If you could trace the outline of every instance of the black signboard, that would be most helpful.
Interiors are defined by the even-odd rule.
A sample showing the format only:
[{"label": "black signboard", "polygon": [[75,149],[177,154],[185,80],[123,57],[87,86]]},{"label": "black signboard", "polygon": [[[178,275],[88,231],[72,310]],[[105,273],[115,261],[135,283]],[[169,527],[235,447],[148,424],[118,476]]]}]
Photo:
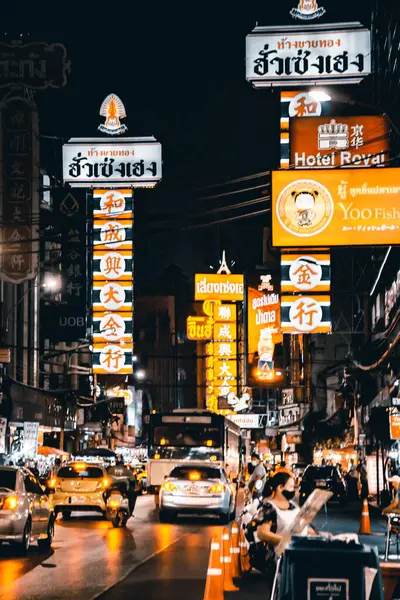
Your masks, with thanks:
[{"label": "black signboard", "polygon": [[50,44],[42,42],[25,44],[14,44],[0,43],[0,87],[14,86],[17,84],[36,89],[42,89],[50,87],[55,88],[59,88],[63,86],[67,83],[67,76],[70,72],[70,62],[67,58],[67,52],[65,47],[60,43]]},{"label": "black signboard", "polygon": [[124,415],[125,411],[125,398],[116,397],[115,398],[111,398],[107,400],[109,410],[112,415]]},{"label": "black signboard", "polygon": [[349,579],[317,578],[310,578],[307,583],[308,587],[307,600],[349,600]]}]

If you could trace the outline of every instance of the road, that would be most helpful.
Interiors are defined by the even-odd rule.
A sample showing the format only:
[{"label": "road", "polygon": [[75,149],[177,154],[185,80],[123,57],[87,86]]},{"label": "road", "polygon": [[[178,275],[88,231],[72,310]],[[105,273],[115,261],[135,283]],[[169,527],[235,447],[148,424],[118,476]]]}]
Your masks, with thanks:
[{"label": "road", "polygon": [[[135,600],[148,600],[156,596],[158,600],[174,600],[190,593],[190,600],[202,600],[205,574],[207,567],[209,543],[212,536],[221,531],[218,521],[210,519],[188,518],[181,520],[176,524],[159,524],[152,497],[144,496],[138,499],[135,518],[129,521],[127,529],[113,529],[109,523],[95,516],[80,515],[68,521],[58,520],[52,551],[48,553],[40,553],[36,545],[31,548],[27,558],[17,558],[7,546],[0,547],[0,600],[73,599],[86,599],[117,600],[134,595]],[[324,514],[319,516],[316,523],[317,527],[334,533],[345,532],[358,532],[361,505],[352,506],[345,510],[329,505],[327,519]],[[374,536],[364,536],[363,541],[376,546],[383,552],[384,538],[384,523],[377,519],[372,519]],[[251,596],[256,600],[256,588],[251,591]]]}]

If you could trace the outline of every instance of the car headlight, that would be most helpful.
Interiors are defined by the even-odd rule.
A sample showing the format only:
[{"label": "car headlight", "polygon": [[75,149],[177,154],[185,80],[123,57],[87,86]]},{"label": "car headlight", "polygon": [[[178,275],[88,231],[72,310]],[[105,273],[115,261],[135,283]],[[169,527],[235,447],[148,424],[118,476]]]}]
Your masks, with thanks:
[{"label": "car headlight", "polygon": [[9,496],[4,499],[4,501],[2,507],[3,510],[15,510],[18,506],[19,502],[17,497],[15,496]]}]

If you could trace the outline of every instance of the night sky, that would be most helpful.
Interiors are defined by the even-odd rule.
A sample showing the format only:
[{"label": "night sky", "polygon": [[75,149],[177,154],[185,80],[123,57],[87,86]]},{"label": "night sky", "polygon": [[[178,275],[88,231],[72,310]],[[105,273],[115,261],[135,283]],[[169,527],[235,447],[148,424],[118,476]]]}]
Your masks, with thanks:
[{"label": "night sky", "polygon": [[[163,180],[157,190],[141,190],[136,193],[137,211],[136,229],[141,265],[137,264],[142,278],[151,268],[156,272],[171,263],[179,264],[188,276],[217,262],[222,248],[227,248],[228,258],[236,260],[238,270],[260,263],[262,258],[262,229],[268,222],[268,216],[264,215],[205,228],[182,230],[189,225],[199,224],[243,214],[248,210],[222,212],[212,216],[187,219],[188,215],[260,197],[263,189],[217,199],[201,197],[239,188],[235,186],[198,190],[202,186],[253,174],[277,167],[279,159],[279,91],[254,90],[245,79],[245,37],[256,24],[294,24],[288,10],[297,5],[297,0],[266,1],[262,2],[166,3],[107,3],[93,15],[85,4],[72,9],[72,5],[57,3],[53,9],[40,10],[37,4],[8,6],[0,11],[4,31],[8,31],[7,39],[16,32],[31,32],[30,41],[64,42],[72,64],[67,87],[37,93],[41,134],[63,138],[100,135],[96,128],[101,121],[98,111],[105,96],[112,92],[120,96],[127,110],[128,136],[154,135],[163,145]],[[365,24],[369,21],[368,2],[322,0],[317,3],[327,9],[327,21],[359,20]],[[62,142],[45,140],[43,144],[57,154]],[[248,183],[246,187],[266,182],[266,178]],[[268,207],[266,203],[254,205],[253,211]],[[170,231],[159,234],[159,228]],[[164,227],[161,221],[170,220]]]}]

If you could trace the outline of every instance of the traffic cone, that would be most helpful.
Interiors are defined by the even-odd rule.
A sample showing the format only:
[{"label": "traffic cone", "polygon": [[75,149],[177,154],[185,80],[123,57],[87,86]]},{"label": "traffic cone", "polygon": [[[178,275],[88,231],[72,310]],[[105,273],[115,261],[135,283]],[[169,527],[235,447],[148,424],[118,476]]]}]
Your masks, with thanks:
[{"label": "traffic cone", "polygon": [[222,544],[221,563],[223,563],[223,573],[224,591],[227,592],[237,591],[238,589],[233,582],[232,563],[230,548],[230,534],[228,528],[224,528],[222,535]]},{"label": "traffic cone", "polygon": [[239,540],[240,554],[240,565],[242,574],[251,570],[251,566],[248,552],[248,548],[246,543],[243,529],[241,527],[240,532]]},{"label": "traffic cone", "polygon": [[231,545],[230,550],[231,554],[232,574],[234,578],[238,578],[241,574],[240,557],[239,532],[240,531],[238,523],[236,521],[232,523],[231,534]]},{"label": "traffic cone", "polygon": [[223,570],[221,562],[221,545],[219,539],[215,537],[211,539],[210,549],[210,553],[207,574],[204,596],[204,600],[224,600],[224,593]]},{"label": "traffic cone", "polygon": [[362,510],[360,526],[359,533],[364,535],[371,534],[371,529],[369,512],[368,501],[369,500],[365,499],[363,501],[363,506]]}]

